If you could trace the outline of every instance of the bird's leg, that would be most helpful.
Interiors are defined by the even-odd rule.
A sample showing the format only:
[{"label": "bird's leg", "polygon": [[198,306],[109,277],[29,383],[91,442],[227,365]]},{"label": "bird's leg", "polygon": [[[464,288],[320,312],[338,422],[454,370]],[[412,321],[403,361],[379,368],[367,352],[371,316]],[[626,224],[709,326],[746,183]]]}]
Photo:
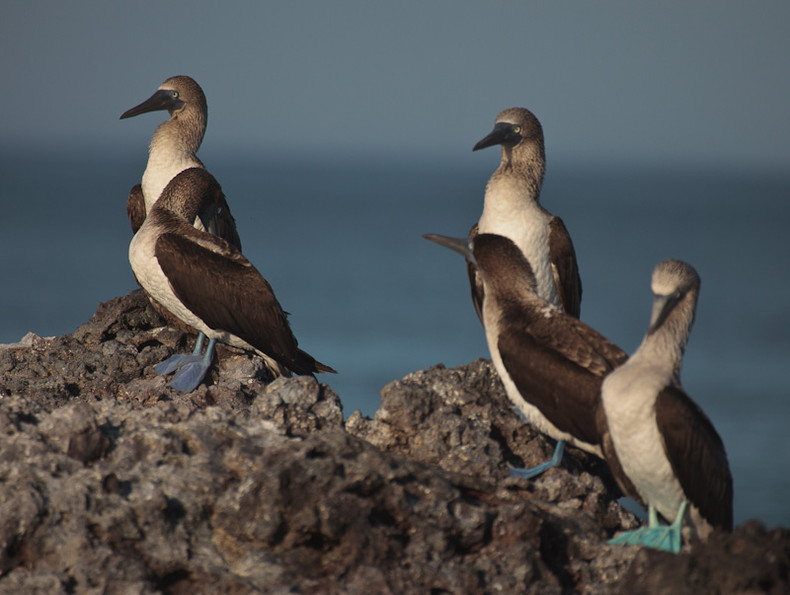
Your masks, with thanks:
[{"label": "bird's leg", "polygon": [[196,340],[196,343],[192,353],[194,355],[200,355],[202,352],[204,341],[205,343],[206,335],[201,331],[200,331]]},{"label": "bird's leg", "polygon": [[661,525],[658,519],[656,510],[651,504],[648,509],[649,520],[647,526],[631,531],[624,532],[609,540],[608,544],[619,545],[641,545],[678,554],[682,546],[682,528],[688,501],[682,501],[675,519],[671,525]]},{"label": "bird's leg", "polygon": [[194,354],[190,357],[199,358],[196,360],[192,359],[183,363],[179,368],[178,371],[170,382],[171,387],[181,392],[192,392],[200,384],[212,362],[216,343],[216,339],[210,339],[204,356],[202,357],[198,354]]},{"label": "bird's leg", "polygon": [[510,476],[528,479],[536,477],[549,469],[558,465],[561,461],[564,451],[565,440],[558,440],[556,444],[554,452],[551,459],[534,467],[527,469],[510,467]]},{"label": "bird's leg", "polygon": [[189,363],[198,363],[203,360],[202,351],[206,336],[203,332],[199,332],[192,354],[174,354],[154,367],[155,371],[158,375],[166,375],[174,372],[180,369],[185,365]]}]

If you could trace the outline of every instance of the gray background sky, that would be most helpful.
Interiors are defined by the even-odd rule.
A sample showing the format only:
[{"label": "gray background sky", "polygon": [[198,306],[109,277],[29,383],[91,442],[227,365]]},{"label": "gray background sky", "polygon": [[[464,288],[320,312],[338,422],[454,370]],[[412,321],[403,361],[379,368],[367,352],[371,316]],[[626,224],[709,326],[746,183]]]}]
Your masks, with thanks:
[{"label": "gray background sky", "polygon": [[471,146],[489,129],[498,110],[515,104],[531,108],[544,123],[550,160],[694,162],[779,169],[788,166],[789,111],[790,3],[713,1],[611,2],[477,2],[419,0],[340,2],[311,1],[218,3],[202,1],[66,2],[4,1],[0,21],[0,75],[2,79],[0,142],[83,143],[137,147],[152,134],[151,118],[118,123],[120,113],[145,98],[170,74],[190,74],[202,84],[211,105],[208,143],[215,149],[241,147],[277,151],[374,151],[469,157]]}]

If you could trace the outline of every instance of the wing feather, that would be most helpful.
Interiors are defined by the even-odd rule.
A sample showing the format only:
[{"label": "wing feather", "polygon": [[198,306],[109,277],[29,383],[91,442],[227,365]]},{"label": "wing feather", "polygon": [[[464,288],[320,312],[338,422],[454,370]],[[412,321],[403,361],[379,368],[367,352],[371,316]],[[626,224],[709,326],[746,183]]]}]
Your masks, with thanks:
[{"label": "wing feather", "polygon": [[563,222],[559,217],[553,216],[549,224],[549,255],[555,280],[565,312],[579,319],[582,294],[582,285],[574,247],[570,236]]},{"label": "wing feather", "polygon": [[[289,326],[286,315],[276,298],[270,285],[246,259],[226,242],[208,234],[196,232],[200,237],[200,243],[180,233],[163,233],[156,242],[155,254],[176,295],[186,307],[213,329],[229,332],[292,369],[298,357],[297,342]],[[216,251],[205,246],[212,243],[217,247]]]},{"label": "wing feather", "polygon": [[732,478],[723,442],[710,421],[698,405],[691,400],[682,390],[674,387],[667,387],[658,394],[655,407],[656,417],[659,430],[664,439],[665,450],[673,470],[690,502],[698,508],[702,516],[712,525],[730,531],[733,525],[733,491]]},{"label": "wing feather", "polygon": [[239,236],[237,232],[235,220],[231,213],[224,194],[219,184],[212,178],[214,182],[209,188],[201,203],[198,215],[206,231],[223,239],[240,251],[242,250]]},{"label": "wing feather", "polygon": [[601,383],[606,374],[627,360],[626,354],[594,329],[558,310],[549,310],[529,320],[518,307],[504,311],[498,346],[503,363],[523,397],[534,405],[558,428],[592,444],[600,444],[601,436],[597,418]]},{"label": "wing feather", "polygon": [[[467,260],[467,271],[470,283],[470,287],[472,300],[479,319],[483,323],[483,316],[482,312],[484,296],[485,295],[483,282],[478,272],[477,267],[474,263]],[[478,234],[478,225],[477,223],[472,226],[468,236],[472,241]]]},{"label": "wing feather", "polygon": [[135,235],[142,225],[146,216],[146,211],[144,198],[141,184],[137,184],[130,189],[126,205],[128,216],[133,233]]},{"label": "wing feather", "polygon": [[594,374],[603,377],[628,359],[627,353],[590,326],[555,308],[537,316],[529,323],[528,330],[544,345],[561,353],[564,357]]},{"label": "wing feather", "polygon": [[602,381],[601,377],[567,359],[560,353],[546,346],[527,333],[506,330],[499,336],[498,347],[503,364],[524,399],[536,406],[547,419],[559,429],[591,444],[599,444],[600,436],[596,423],[596,403]]}]

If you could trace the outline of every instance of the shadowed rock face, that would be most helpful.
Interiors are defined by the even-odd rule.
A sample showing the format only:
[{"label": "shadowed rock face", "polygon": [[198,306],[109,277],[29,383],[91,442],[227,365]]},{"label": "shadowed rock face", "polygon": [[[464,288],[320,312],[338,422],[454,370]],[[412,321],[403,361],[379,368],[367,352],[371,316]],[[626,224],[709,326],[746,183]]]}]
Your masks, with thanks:
[{"label": "shadowed rock face", "polygon": [[0,350],[0,592],[191,592],[438,593],[687,592],[788,591],[790,532],[782,528],[768,532],[754,521],[675,556],[645,549],[606,546],[604,541],[616,531],[637,525],[635,519],[615,502],[618,494],[602,463],[572,448],[562,465],[532,482],[508,478],[507,465],[532,465],[550,456],[552,444],[523,424],[513,411],[490,364],[482,359],[456,369],[435,368],[410,374],[382,389],[382,405],[372,420],[355,413],[344,424],[340,401],[335,391],[307,376],[269,382],[260,358],[227,347],[219,349],[219,370],[189,396],[171,391],[151,367],[194,340],[166,326],[139,292],[101,304],[95,316],[71,335],[46,339],[29,335],[22,344]]}]

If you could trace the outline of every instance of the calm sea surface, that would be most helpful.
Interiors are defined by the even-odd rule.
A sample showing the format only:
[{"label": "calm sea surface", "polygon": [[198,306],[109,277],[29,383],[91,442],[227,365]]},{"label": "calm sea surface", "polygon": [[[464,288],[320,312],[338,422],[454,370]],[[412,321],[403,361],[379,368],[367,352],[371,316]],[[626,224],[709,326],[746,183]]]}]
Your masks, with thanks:
[{"label": "calm sea surface", "polygon": [[[575,241],[584,287],[581,317],[630,353],[639,345],[650,314],[649,277],[655,264],[666,257],[682,258],[695,266],[703,279],[697,317],[684,361],[683,386],[708,414],[725,441],[735,481],[735,522],[757,517],[770,526],[790,526],[790,451],[786,443],[790,424],[790,272],[790,177],[745,172],[665,170],[633,167],[607,170],[550,162],[541,202],[564,220]],[[200,155],[222,184],[239,226],[245,254],[271,282],[303,348],[341,373],[323,377],[341,396],[347,416],[357,407],[370,416],[376,411],[382,386],[410,372],[439,363],[454,367],[488,355],[482,330],[471,304],[462,257],[420,238],[426,232],[463,236],[480,214],[484,184],[498,161],[497,154],[460,154],[456,163],[371,156],[353,159],[320,155],[262,156],[255,160],[204,148]],[[29,330],[43,336],[68,333],[91,316],[97,304],[136,288],[126,255],[131,235],[125,211],[126,193],[145,167],[145,154],[75,150],[13,153],[0,147],[1,250],[0,343],[16,342]]]}]

